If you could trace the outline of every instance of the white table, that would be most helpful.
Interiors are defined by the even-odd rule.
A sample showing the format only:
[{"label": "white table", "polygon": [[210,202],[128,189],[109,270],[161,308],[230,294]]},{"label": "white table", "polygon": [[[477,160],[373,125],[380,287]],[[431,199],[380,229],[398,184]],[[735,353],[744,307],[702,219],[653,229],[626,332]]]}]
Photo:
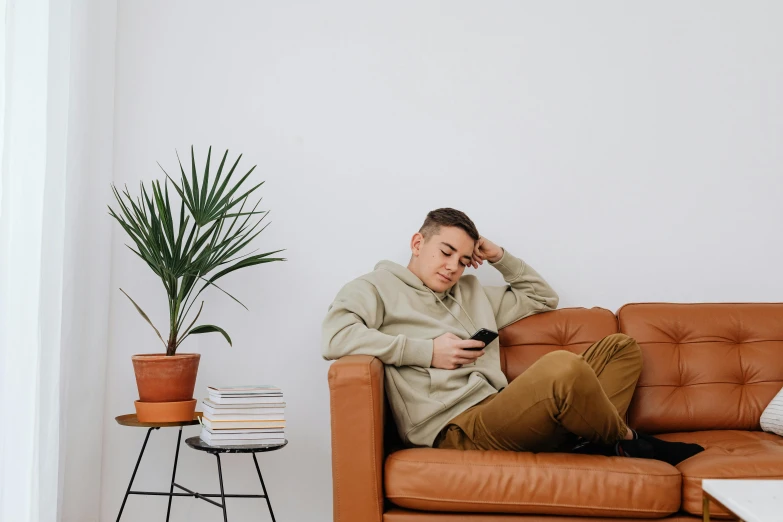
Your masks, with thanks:
[{"label": "white table", "polygon": [[783,480],[752,480],[708,479],[702,481],[703,497],[703,520],[706,522],[710,521],[709,508],[709,500],[712,500],[740,519],[746,522],[783,522]]}]

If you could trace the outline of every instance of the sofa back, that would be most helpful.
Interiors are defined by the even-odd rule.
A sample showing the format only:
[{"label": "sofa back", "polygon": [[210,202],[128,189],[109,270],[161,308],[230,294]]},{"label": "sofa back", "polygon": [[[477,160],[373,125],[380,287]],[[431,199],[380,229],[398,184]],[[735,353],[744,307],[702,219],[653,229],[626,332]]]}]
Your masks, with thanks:
[{"label": "sofa back", "polygon": [[760,430],[759,416],[783,385],[783,304],[752,303],[744,304],[687,304],[652,303],[624,305],[617,313],[620,331],[634,337],[643,349],[644,365],[629,411],[630,425],[647,432],[694,431],[716,429]]},{"label": "sofa back", "polygon": [[530,316],[502,329],[499,333],[501,367],[509,382],[522,373],[540,357],[554,350],[568,350],[574,353],[582,353],[593,343],[608,335],[619,332],[616,317],[610,310],[595,307],[590,309],[582,308],[567,308]]},{"label": "sofa back", "polygon": [[506,327],[500,332],[501,366],[509,381],[519,375],[541,356],[551,351],[563,349],[579,354],[594,342],[613,333],[622,332],[635,338],[640,344],[644,359],[644,365],[628,414],[631,426],[650,433],[718,429],[758,430],[760,414],[783,385],[783,304],[750,303],[746,304],[684,304],[651,303],[624,305],[616,315],[604,308],[568,308],[531,316]]}]

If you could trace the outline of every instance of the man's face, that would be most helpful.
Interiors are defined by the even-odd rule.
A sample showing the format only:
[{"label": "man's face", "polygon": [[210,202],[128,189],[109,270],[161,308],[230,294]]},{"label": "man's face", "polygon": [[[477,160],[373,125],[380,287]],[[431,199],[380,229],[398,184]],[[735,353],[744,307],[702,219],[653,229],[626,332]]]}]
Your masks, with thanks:
[{"label": "man's face", "polygon": [[412,257],[408,267],[427,287],[437,292],[445,292],[455,285],[467,266],[471,263],[475,242],[465,231],[457,227],[441,227],[438,233],[433,235],[426,242],[420,233],[414,234],[411,243]]}]

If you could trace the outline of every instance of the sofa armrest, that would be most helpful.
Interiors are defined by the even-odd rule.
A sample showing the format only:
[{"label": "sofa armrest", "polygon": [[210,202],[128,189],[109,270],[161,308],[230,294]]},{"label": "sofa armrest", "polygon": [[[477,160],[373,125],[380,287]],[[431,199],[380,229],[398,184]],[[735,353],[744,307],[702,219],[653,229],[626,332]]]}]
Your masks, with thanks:
[{"label": "sofa armrest", "polygon": [[328,374],[330,394],[334,522],[381,522],[383,515],[383,487],[382,483],[384,414],[384,372],[383,363],[375,357],[364,355],[351,355],[340,358],[331,365]]}]

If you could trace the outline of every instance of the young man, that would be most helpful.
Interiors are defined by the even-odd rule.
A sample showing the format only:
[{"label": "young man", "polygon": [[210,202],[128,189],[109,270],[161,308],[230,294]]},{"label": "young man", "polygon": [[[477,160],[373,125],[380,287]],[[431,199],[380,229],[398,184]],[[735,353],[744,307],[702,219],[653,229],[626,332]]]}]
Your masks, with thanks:
[{"label": "young man", "polygon": [[[579,356],[563,350],[547,354],[509,384],[501,369],[498,339],[486,346],[469,338],[482,327],[495,331],[532,314],[555,310],[559,296],[534,269],[480,234],[471,220],[459,210],[444,208],[429,212],[420,230],[411,238],[411,257],[407,268],[390,261],[380,261],[373,271],[348,283],[339,291],[323,322],[322,355],[327,360],[351,354],[375,355],[385,364],[387,394],[400,436],[409,445],[468,450],[571,451],[581,438],[580,452],[662,459],[675,463],[702,449],[698,446],[664,442],[648,436],[639,437],[623,421],[643,364],[636,340],[622,334],[611,335],[595,343]],[[507,285],[483,287],[474,275],[462,275],[467,267],[477,268],[486,261],[501,273]]]}]

